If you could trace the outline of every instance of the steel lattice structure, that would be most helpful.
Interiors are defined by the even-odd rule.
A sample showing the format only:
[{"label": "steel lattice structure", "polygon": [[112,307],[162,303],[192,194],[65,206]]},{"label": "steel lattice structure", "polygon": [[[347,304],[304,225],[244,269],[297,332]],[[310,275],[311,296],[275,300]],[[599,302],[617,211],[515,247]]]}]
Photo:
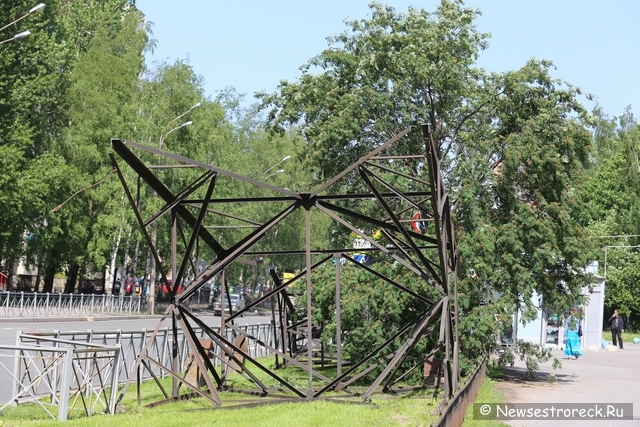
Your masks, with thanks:
[{"label": "steel lattice structure", "polygon": [[[181,328],[192,353],[202,355],[192,360],[204,374],[205,385],[200,387],[187,379],[175,357],[164,366],[146,356],[147,344],[138,356],[121,396],[134,378],[138,369],[153,364],[174,378],[171,393],[163,391],[167,401],[185,397],[179,393],[182,384],[193,390],[192,396],[202,396],[216,406],[224,405],[218,391],[225,390],[227,373],[234,369],[255,384],[257,394],[268,397],[277,395],[260,381],[256,374],[242,364],[244,360],[278,381],[294,400],[305,401],[323,397],[329,391],[341,390],[347,393],[354,382],[363,380],[369,372],[379,372],[361,396],[367,401],[374,392],[387,390],[418,365],[406,366],[407,357],[421,340],[437,335],[436,344],[424,355],[424,359],[437,352],[442,357],[441,370],[444,380],[444,404],[459,387],[457,308],[457,281],[460,271],[460,262],[450,213],[449,198],[444,186],[436,147],[428,126],[422,125],[425,153],[402,157],[394,154],[395,145],[410,132],[409,127],[383,143],[311,193],[298,193],[183,156],[128,141],[112,139],[112,161],[148,245],[158,266],[162,282],[167,286],[167,271],[171,270],[170,306],[147,343],[151,343],[164,321],[170,319],[174,337]],[[276,285],[269,292],[240,311],[221,316],[221,328],[217,331],[202,321],[184,302],[202,287],[235,261],[252,263],[242,257],[264,252],[251,250],[277,225],[298,209],[304,212],[306,228],[306,245],[298,251],[271,252],[267,255],[298,253],[305,256],[305,270],[284,284],[273,271],[272,277]],[[403,292],[426,308],[360,360],[342,361],[340,257],[357,266],[378,280]],[[248,354],[245,344],[260,341],[237,327],[233,320],[270,298],[277,298],[279,320],[282,327],[281,340],[269,350],[289,365],[297,366],[308,374],[307,387],[297,387]],[[311,210],[321,212],[368,243],[369,251],[381,252],[405,269],[406,275],[416,277],[423,282],[423,291],[413,289],[376,271],[374,267],[359,263],[351,255],[353,248],[311,249]],[[314,365],[313,324],[312,272],[333,259],[335,263],[336,320],[336,376],[329,378]],[[225,247],[210,233],[204,222],[217,215],[241,219],[210,208],[217,203],[266,203],[275,201],[286,204],[286,208],[265,222],[250,221],[253,228],[233,245]],[[175,194],[133,151],[150,153],[185,167],[202,169],[203,175]],[[115,156],[119,156],[164,202],[164,206],[145,222]],[[147,228],[165,213],[171,215],[171,266],[163,266]],[[262,197],[215,198],[218,177],[240,181],[275,195]],[[216,254],[215,259],[183,288],[178,287],[185,277],[194,249],[199,244],[205,244]],[[287,289],[296,280],[306,280],[305,314],[297,319]],[[428,171],[429,181],[393,167],[406,161],[420,162]],[[212,355],[193,332],[194,327],[202,328],[222,352]],[[339,190],[346,179],[352,184],[356,181],[367,191],[345,194]],[[412,191],[403,191],[380,175],[400,177],[410,184]],[[352,206],[375,201],[379,217],[372,216],[371,211],[360,212]],[[361,229],[363,223],[384,233],[384,244]],[[226,368],[220,375],[208,357],[219,357]],[[207,192],[202,199],[189,199],[200,187]],[[231,328],[239,338],[229,341],[224,329]],[[306,344],[300,353],[293,337],[302,338]],[[423,227],[411,228],[411,221],[418,221]],[[178,234],[182,236],[182,250],[178,250]],[[314,379],[324,385],[314,387]],[[180,232],[190,228],[191,234]]]}]

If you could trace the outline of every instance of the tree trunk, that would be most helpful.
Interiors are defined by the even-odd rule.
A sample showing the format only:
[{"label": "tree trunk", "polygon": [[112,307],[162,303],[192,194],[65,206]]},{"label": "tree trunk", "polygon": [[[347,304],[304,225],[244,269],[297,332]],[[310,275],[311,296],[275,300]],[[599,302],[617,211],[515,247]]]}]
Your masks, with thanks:
[{"label": "tree trunk", "polygon": [[14,273],[13,275],[14,267],[14,261],[12,260],[8,262],[7,267],[7,291],[11,291],[14,290],[12,286],[13,279]]},{"label": "tree trunk", "polygon": [[[138,265],[139,251],[140,241],[136,239],[136,243],[134,251],[133,260],[133,269],[134,275],[137,275],[138,269]],[[143,273],[143,278],[145,277]]]},{"label": "tree trunk", "polygon": [[117,256],[122,235],[122,227],[120,227],[114,245],[111,258],[111,261],[109,265],[106,269],[104,277],[105,277],[105,283],[110,283],[111,287],[108,291],[109,294],[111,294],[113,290],[113,284],[115,281],[117,274],[115,270],[116,268],[116,264]]},{"label": "tree trunk", "polygon": [[125,249],[124,247],[122,262],[122,270],[126,277],[135,277],[135,272],[132,272],[132,261],[129,256],[130,242],[132,228],[130,225],[126,238]]},{"label": "tree trunk", "polygon": [[263,268],[264,264],[261,263],[254,266],[252,266],[252,273],[251,282],[249,285],[249,301],[252,301],[254,298],[258,282],[258,280],[261,275]]},{"label": "tree trunk", "polygon": [[[155,260],[153,256],[151,248],[149,248],[150,272],[150,287],[148,303],[149,311],[150,314],[155,314],[156,279],[155,281],[156,271],[156,265]],[[157,221],[152,224],[151,239],[151,243],[154,248],[156,244],[157,234]]]},{"label": "tree trunk", "polygon": [[75,285],[77,281],[78,276],[79,266],[76,262],[72,262],[71,266],[70,266],[66,284],[65,287],[65,294],[67,289],[71,289],[71,290],[75,289]]},{"label": "tree trunk", "polygon": [[[47,264],[44,280],[43,292],[49,292],[49,293],[53,291],[53,285],[56,269],[56,263],[54,262],[53,255]],[[66,288],[65,291],[66,293]]]},{"label": "tree trunk", "polygon": [[[35,286],[36,292],[41,290],[40,289],[40,284],[43,266],[43,258],[42,253],[39,257],[38,255],[37,266],[36,282]],[[44,292],[44,285],[43,283],[42,292]]]}]

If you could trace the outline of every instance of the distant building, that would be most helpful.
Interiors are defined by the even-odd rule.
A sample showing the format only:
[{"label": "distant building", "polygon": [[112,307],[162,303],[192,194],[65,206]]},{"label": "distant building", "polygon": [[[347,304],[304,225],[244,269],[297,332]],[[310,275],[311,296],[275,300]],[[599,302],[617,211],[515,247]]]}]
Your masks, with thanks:
[{"label": "distant building", "polygon": [[[520,321],[522,314],[519,309],[514,315],[512,326],[506,330],[501,343],[505,345],[513,345],[518,340],[560,348],[563,347],[564,335],[564,319],[569,309],[563,310],[545,307],[540,295],[534,293],[531,301],[538,309],[537,318],[523,326]],[[602,330],[604,313],[605,278],[598,275],[598,263],[594,262],[587,267],[587,271],[597,278],[591,293],[587,287],[583,288],[583,295],[588,296],[588,303],[583,307],[584,315],[582,322],[583,335],[581,339],[583,349],[593,345],[600,347],[602,340]]]}]

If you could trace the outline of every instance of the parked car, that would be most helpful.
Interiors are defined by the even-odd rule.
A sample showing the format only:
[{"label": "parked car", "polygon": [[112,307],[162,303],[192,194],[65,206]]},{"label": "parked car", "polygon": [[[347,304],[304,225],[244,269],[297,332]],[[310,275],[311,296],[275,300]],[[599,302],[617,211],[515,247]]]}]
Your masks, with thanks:
[{"label": "parked car", "polygon": [[[230,314],[229,305],[229,299],[230,297],[231,303],[231,312],[235,313],[245,308],[246,304],[246,301],[243,295],[233,293],[235,294],[229,294],[229,297],[228,299],[225,294],[224,308],[225,314]],[[222,302],[220,296],[214,300],[213,307],[214,315],[221,315]]]}]

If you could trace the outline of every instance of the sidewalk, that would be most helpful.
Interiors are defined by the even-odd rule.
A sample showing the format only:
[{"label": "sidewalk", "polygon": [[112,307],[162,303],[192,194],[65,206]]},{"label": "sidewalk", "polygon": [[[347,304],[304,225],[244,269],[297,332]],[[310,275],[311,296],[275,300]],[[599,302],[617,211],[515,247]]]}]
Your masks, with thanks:
[{"label": "sidewalk", "polygon": [[[551,404],[574,403],[633,403],[633,420],[514,420],[507,422],[513,426],[524,427],[587,426],[610,426],[621,427],[640,426],[640,345],[625,343],[625,350],[613,352],[601,350],[595,351],[583,350],[583,356],[578,359],[567,359],[561,351],[553,351],[554,356],[561,360],[563,368],[556,370],[552,369],[550,361],[542,365],[535,381],[524,380],[526,369],[524,362],[517,360],[514,366],[504,368],[505,377],[498,382],[498,388],[505,394],[505,403],[547,403]],[[547,382],[548,374],[556,374],[556,382]]]}]

